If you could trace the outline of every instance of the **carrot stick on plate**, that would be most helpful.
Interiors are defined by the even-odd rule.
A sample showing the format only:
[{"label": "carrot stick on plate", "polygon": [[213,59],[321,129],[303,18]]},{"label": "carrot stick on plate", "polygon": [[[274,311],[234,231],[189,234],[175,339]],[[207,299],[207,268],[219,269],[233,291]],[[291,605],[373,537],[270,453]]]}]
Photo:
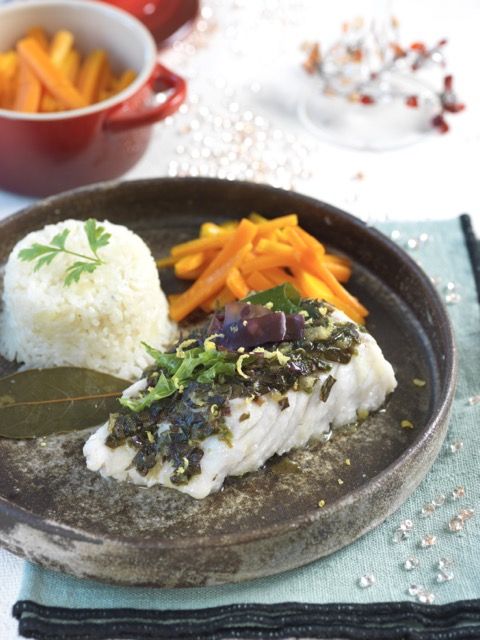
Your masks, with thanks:
[{"label": "carrot stick on plate", "polygon": [[179,296],[170,306],[170,315],[174,320],[179,321],[183,319],[190,313],[222,289],[225,284],[230,269],[238,265],[251,248],[251,244],[246,244],[236,253],[232,255],[220,266],[207,276],[202,276],[184,293]]},{"label": "carrot stick on plate", "polygon": [[260,291],[267,290],[273,287],[275,283],[269,279],[267,273],[259,271],[255,271],[250,274],[246,275],[246,281],[248,285],[252,291]]},{"label": "carrot stick on plate", "polygon": [[232,267],[227,275],[226,282],[226,286],[235,297],[235,298],[240,299],[245,297],[249,294],[250,289],[243,277],[241,273],[237,267]]},{"label": "carrot stick on plate", "polygon": [[175,275],[181,279],[196,279],[201,273],[201,268],[205,260],[205,252],[199,252],[185,256],[175,263]]}]

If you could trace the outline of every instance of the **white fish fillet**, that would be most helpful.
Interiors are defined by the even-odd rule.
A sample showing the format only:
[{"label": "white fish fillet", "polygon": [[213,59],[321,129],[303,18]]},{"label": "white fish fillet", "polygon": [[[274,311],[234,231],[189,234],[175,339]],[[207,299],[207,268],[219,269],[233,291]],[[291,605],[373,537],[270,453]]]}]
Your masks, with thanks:
[{"label": "white fish fillet", "polygon": [[[226,423],[232,434],[231,448],[216,436],[210,436],[201,443],[204,453],[201,463],[201,473],[192,477],[187,485],[173,485],[170,480],[173,469],[170,463],[159,463],[143,477],[130,465],[137,451],[127,444],[114,449],[107,447],[104,442],[108,434],[108,425],[103,425],[89,439],[84,446],[87,468],[120,481],[129,481],[149,487],[158,484],[174,488],[199,500],[220,489],[227,475],[238,476],[256,470],[275,454],[283,454],[295,448],[303,447],[311,440],[319,439],[333,427],[342,426],[357,421],[357,411],[374,411],[380,407],[388,394],[394,390],[397,385],[392,367],[371,335],[362,331],[360,345],[348,364],[333,364],[331,372],[319,375],[319,381],[311,394],[300,391],[288,391],[289,406],[282,411],[277,400],[268,395],[263,396],[264,402],[260,404],[243,398],[231,400],[231,414],[226,419]],[[337,379],[326,402],[320,400],[318,389],[329,374]],[[145,384],[141,381],[128,389],[126,394],[134,396]],[[341,312],[335,312],[336,319],[342,321],[348,320]],[[240,415],[249,413],[249,419],[239,421]],[[165,424],[159,428],[167,429],[169,425]]]}]

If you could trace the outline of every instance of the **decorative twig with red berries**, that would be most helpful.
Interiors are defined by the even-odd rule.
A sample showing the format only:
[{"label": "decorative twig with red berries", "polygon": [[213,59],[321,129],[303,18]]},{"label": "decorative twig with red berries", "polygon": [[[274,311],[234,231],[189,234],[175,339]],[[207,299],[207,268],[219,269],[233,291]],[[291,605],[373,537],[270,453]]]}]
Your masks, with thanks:
[{"label": "decorative twig with red berries", "polygon": [[[381,32],[375,31],[373,26],[366,26],[361,18],[342,25],[342,36],[322,55],[319,43],[308,44],[303,47],[307,55],[303,67],[308,74],[320,76],[323,82],[323,92],[328,95],[343,97],[350,101],[365,105],[374,105],[386,97],[403,100],[406,106],[414,109],[420,107],[422,95],[400,93],[398,89],[388,95],[381,83],[394,71],[405,75],[414,74],[425,67],[434,65],[445,69],[444,48],[448,41],[443,38],[430,48],[422,41],[413,42],[408,48],[399,43],[398,29],[399,23],[393,16]],[[453,88],[453,76],[449,74],[443,77],[443,86],[436,94],[439,105],[439,112],[432,117],[431,124],[439,133],[446,133],[450,128],[444,116],[460,112],[466,108],[459,100]]]}]

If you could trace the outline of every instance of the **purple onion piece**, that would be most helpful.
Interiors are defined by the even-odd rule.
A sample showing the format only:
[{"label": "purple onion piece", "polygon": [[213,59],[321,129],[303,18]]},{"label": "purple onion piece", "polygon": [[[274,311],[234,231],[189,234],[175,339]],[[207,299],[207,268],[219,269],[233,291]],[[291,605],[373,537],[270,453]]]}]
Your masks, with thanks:
[{"label": "purple onion piece", "polygon": [[239,301],[237,302],[233,302],[226,304],[224,312],[224,319],[225,325],[229,325],[232,323],[273,314],[272,311],[262,305],[250,304]]},{"label": "purple onion piece", "polygon": [[250,348],[276,342],[299,340],[303,338],[305,321],[301,314],[286,314],[280,311],[274,312],[262,305],[248,304],[240,301],[227,304],[222,312],[213,316],[208,330],[210,334],[223,334],[223,338],[216,340],[218,344],[229,350],[236,350],[241,347]]},{"label": "purple onion piece", "polygon": [[261,346],[267,343],[283,341],[286,333],[286,318],[284,312],[276,312],[266,315],[224,325],[223,331],[224,337],[221,342],[223,346],[230,350],[236,350],[241,347],[249,348],[254,347]]},{"label": "purple onion piece", "polygon": [[223,332],[224,320],[223,314],[214,314],[211,319],[207,331],[207,335],[220,334]]},{"label": "purple onion piece", "polygon": [[300,314],[286,314],[286,331],[284,339],[286,341],[294,341],[303,339],[304,336],[305,320],[304,316]]}]

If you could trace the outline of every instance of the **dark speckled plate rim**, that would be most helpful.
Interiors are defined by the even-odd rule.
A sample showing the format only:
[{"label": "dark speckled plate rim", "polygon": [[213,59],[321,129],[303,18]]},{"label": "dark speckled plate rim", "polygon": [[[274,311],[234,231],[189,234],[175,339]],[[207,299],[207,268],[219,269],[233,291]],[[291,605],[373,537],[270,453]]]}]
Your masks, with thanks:
[{"label": "dark speckled plate rim", "polygon": [[[79,196],[93,196],[102,192],[127,188],[140,189],[154,183],[163,184],[186,182],[199,184],[228,183],[241,189],[243,185],[262,187],[280,195],[294,196],[313,206],[320,205],[325,212],[367,232],[373,239],[382,244],[401,261],[422,286],[443,322],[444,338],[446,342],[444,382],[438,393],[438,398],[432,409],[432,416],[416,439],[394,462],[364,484],[321,510],[322,517],[329,516],[351,504],[368,499],[375,491],[376,485],[385,478],[395,474],[398,468],[406,464],[409,458],[415,456],[415,450],[428,440],[437,427],[447,420],[454,397],[458,372],[458,356],[452,326],[443,302],[428,276],[406,252],[383,233],[347,212],[310,196],[277,188],[270,185],[238,181],[227,181],[215,178],[153,178],[125,181],[107,181],[60,193],[40,200],[0,221],[0,232],[14,221],[27,218],[41,207],[54,206],[57,201]],[[102,539],[113,540],[117,542],[161,550],[226,546],[271,538],[299,528],[318,519],[320,515],[319,509],[312,509],[284,523],[271,524],[268,530],[255,529],[242,533],[216,535],[206,534],[200,537],[169,540],[144,539],[102,535]],[[0,508],[15,516],[17,521],[27,524],[41,531],[59,534],[64,530],[71,537],[75,530],[65,525],[50,523],[35,514],[20,507],[14,506],[0,497]],[[92,542],[96,538],[79,531],[79,538]]]}]

